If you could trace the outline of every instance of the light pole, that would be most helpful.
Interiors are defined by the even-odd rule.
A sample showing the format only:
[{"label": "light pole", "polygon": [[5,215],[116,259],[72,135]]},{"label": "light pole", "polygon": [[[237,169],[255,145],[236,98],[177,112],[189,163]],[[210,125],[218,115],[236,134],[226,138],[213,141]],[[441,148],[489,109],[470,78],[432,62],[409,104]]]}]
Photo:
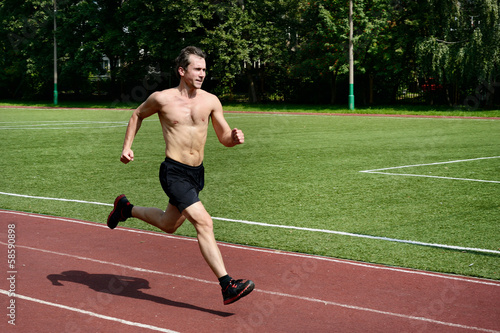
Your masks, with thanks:
[{"label": "light pole", "polygon": [[56,24],[56,15],[57,11],[56,4],[56,0],[53,0],[54,8],[54,34],[53,38],[54,48],[54,105],[58,105],[58,97],[57,78],[58,80],[57,73],[57,53],[56,32],[57,29]]},{"label": "light pole", "polygon": [[353,0],[349,0],[349,30],[350,28],[349,37],[349,109],[354,111],[354,65],[353,42]]}]

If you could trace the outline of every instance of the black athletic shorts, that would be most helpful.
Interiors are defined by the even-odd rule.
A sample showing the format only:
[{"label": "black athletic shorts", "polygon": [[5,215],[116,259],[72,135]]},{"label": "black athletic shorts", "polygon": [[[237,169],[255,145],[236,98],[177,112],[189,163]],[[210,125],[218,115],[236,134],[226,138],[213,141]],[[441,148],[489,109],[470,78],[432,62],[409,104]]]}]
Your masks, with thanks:
[{"label": "black athletic shorts", "polygon": [[164,162],[161,163],[159,174],[160,182],[163,189],[169,198],[169,203],[177,207],[180,213],[186,208],[200,200],[198,196],[199,192],[204,188],[204,169],[203,164],[196,167],[189,166],[166,157]]}]

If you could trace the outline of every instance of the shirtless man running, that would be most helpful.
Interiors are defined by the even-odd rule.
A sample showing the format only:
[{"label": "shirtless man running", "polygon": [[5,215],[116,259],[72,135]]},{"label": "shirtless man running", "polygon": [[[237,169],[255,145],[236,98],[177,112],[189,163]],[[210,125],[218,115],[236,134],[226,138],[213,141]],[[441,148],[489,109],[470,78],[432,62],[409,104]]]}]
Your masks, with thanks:
[{"label": "shirtless man running", "polygon": [[126,132],[120,161],[126,164],[134,160],[134,153],[131,148],[134,138],[144,119],[158,113],[166,146],[165,150],[166,158],[160,168],[160,182],[170,201],[165,211],[151,207],[141,207],[132,205],[123,194],[115,198],[114,207],[107,220],[109,228],[114,229],[120,221],[124,221],[130,217],[138,218],[168,233],[174,233],[187,218],[195,227],[200,250],[205,260],[219,280],[222,290],[224,304],[232,303],[253,291],[254,283],[249,280],[234,280],[228,275],[213,232],[213,221],[198,196],[204,185],[203,157],[210,117],[218,140],[228,148],[245,142],[243,132],[237,128],[231,129],[224,117],[221,103],[217,97],[201,89],[206,73],[205,53],[197,47],[190,46],[183,49],[176,60],[176,70],[181,82],[177,87],[154,93],[132,113]]}]

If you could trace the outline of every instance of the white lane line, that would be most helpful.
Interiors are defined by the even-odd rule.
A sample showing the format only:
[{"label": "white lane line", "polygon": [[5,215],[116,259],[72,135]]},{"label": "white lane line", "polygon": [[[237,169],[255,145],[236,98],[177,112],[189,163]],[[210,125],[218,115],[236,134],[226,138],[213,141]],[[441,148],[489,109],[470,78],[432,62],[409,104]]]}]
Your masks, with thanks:
[{"label": "white lane line", "polygon": [[490,159],[500,158],[500,156],[494,156],[490,157],[482,157],[470,159],[459,160],[440,162],[422,164],[408,165],[392,167],[384,168],[369,170],[363,170],[358,172],[364,173],[379,174],[397,176],[408,176],[415,177],[432,178],[443,179],[458,180],[471,181],[491,183],[500,183],[500,181],[486,180],[478,179],[462,178],[452,177],[436,176],[417,174],[407,174],[401,173],[383,172],[383,171],[399,169],[415,167],[428,166],[456,163],[458,163]]},{"label": "white lane line", "polygon": [[[309,302],[318,303],[360,311],[368,312],[390,316],[401,318],[409,320],[422,321],[452,327],[475,330],[485,332],[500,333],[499,331],[453,323],[435,320],[430,318],[420,317],[398,313],[357,306],[330,301],[314,298],[279,292],[256,289],[254,291],[274,296],[278,296],[300,300]],[[35,251],[56,255],[108,265],[117,266],[121,268],[142,272],[169,276],[203,283],[214,284],[218,284],[214,282],[187,276],[157,271],[126,265],[90,258],[79,256],[21,245],[16,245],[16,247],[23,248]],[[41,301],[49,304],[74,311],[93,315],[100,318],[122,322],[122,320],[97,314],[87,311],[68,307],[49,302]],[[137,326],[143,324],[128,322],[127,324],[133,323]],[[6,245],[8,244],[0,241],[0,244]],[[9,291],[0,290],[5,294]]]},{"label": "white lane line", "polygon": [[[234,248],[249,251],[271,254],[325,261],[379,270],[384,270],[401,273],[431,277],[448,280],[458,281],[500,287],[500,282],[494,282],[493,280],[474,278],[470,278],[463,276],[448,275],[443,273],[438,273],[385,266],[359,262],[345,259],[339,259],[308,254],[304,254],[254,247],[237,245],[223,242],[218,242],[219,246]],[[0,210],[0,213],[19,215],[49,220],[50,221],[59,221],[80,224],[95,227],[108,229],[107,226],[101,223],[92,222],[35,214],[21,212]],[[161,232],[147,231],[138,229],[126,228],[116,228],[115,231],[142,234],[184,241],[197,242],[196,238],[175,235],[171,235]],[[200,282],[211,283],[210,281],[200,280]],[[6,244],[1,242],[0,244]],[[164,274],[160,272],[159,274]]]},{"label": "white lane line", "polygon": [[[80,256],[58,252],[42,249],[21,245],[16,244],[16,248],[24,248],[30,250],[56,255],[67,257],[80,260],[93,262],[106,265],[116,266],[125,269],[127,269],[144,273],[149,273],[162,275],[194,281],[211,284],[218,284],[218,283],[211,281],[195,278],[183,275],[175,274],[141,268],[127,265],[124,265],[112,262]],[[0,241],[0,245],[7,245],[9,244]]]},{"label": "white lane line", "polygon": [[[75,312],[93,317],[116,322],[130,326],[143,328],[155,331],[163,332],[168,333],[178,333],[175,331],[171,330],[154,326],[126,320],[109,316],[104,315],[89,311],[68,306],[26,296],[25,295],[15,294],[15,298],[21,299],[41,304],[58,308]],[[10,295],[9,291],[4,290],[0,288],[0,294]]]},{"label": "white lane line", "polygon": [[[500,331],[494,330],[471,326],[453,323],[436,320],[428,318],[408,315],[385,311],[362,307],[349,305],[328,301],[324,301],[312,298],[307,297],[295,296],[295,298],[300,299],[305,301],[316,302],[322,303],[326,305],[331,305],[350,309],[354,310],[365,311],[384,315],[393,316],[405,319],[419,321],[436,324],[463,329],[473,330],[477,331],[493,333],[499,333]],[[277,296],[289,297],[289,295],[277,292],[264,292]]]}]

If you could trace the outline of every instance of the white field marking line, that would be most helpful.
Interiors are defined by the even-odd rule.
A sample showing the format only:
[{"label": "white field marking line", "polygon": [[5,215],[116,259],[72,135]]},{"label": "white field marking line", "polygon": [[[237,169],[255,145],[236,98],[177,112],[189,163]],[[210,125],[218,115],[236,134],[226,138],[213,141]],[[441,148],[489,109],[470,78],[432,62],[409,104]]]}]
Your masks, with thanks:
[{"label": "white field marking line", "polygon": [[[114,128],[123,127],[127,126],[128,122],[126,121],[29,121],[23,122],[0,122],[0,130],[15,130],[17,129],[26,130],[65,129],[63,130],[72,129],[105,128]],[[150,119],[149,119],[143,121],[150,122],[156,120]],[[80,126],[83,125],[92,125],[97,124],[93,126]],[[68,125],[78,125],[69,127]],[[65,126],[63,127],[53,127],[55,126]]]},{"label": "white field marking line", "polygon": [[102,112],[100,111],[112,112],[116,111],[123,112],[130,111],[131,113],[136,109],[122,108],[79,108],[75,107],[75,108],[68,107],[64,108],[54,107],[36,107],[14,106],[0,106],[0,111],[9,110],[14,110],[29,111],[33,110],[46,111],[63,111],[67,110],[72,111],[85,111]]},{"label": "white field marking line", "polygon": [[405,168],[426,166],[447,164],[456,163],[489,159],[500,158],[500,156],[494,156],[490,157],[483,157],[471,159],[460,160],[441,162],[429,163],[423,164],[409,165],[393,167],[377,169],[360,171],[358,172],[366,173],[379,174],[399,176],[410,176],[417,177],[434,178],[456,180],[460,180],[481,182],[496,183],[500,183],[500,181],[485,180],[477,179],[460,178],[450,177],[437,176],[414,174],[404,174],[396,173],[382,172],[380,171],[399,169]]},{"label": "white field marking line", "polygon": [[[29,126],[46,126],[56,124],[92,124],[96,123],[101,124],[127,124],[127,121],[103,121],[81,120],[66,120],[68,121],[60,120],[34,120],[30,121],[10,121],[0,122],[0,124],[17,124]],[[30,124],[35,123],[32,125]]]},{"label": "white field marking line", "polygon": [[[301,258],[318,260],[350,265],[373,269],[386,270],[394,272],[425,276],[443,279],[500,287],[500,283],[491,282],[485,279],[475,279],[464,277],[449,275],[435,273],[423,271],[398,268],[386,266],[363,263],[350,260],[342,260],[333,258],[314,255],[289,252],[255,247],[235,245],[229,243],[217,242],[221,246],[228,247],[248,251],[260,252],[269,254],[289,256]],[[8,211],[0,210],[0,213],[27,216],[37,218],[46,219],[50,221],[59,221],[80,224],[107,229],[108,227],[100,223],[75,220],[73,219],[61,218],[50,216],[13,211]],[[178,240],[197,242],[197,239],[184,236],[170,235],[164,233],[130,228],[118,228],[117,231],[124,232],[128,232]],[[200,281],[202,282],[211,283],[208,281]],[[6,244],[1,242],[1,244]]]},{"label": "white field marking line", "polygon": [[[107,125],[85,126],[81,126],[81,124],[78,125],[80,126],[72,126],[70,127],[66,126],[68,124],[53,124],[40,126],[40,125],[18,126],[0,126],[0,130],[58,130],[62,129],[64,130],[73,129],[104,128],[114,128],[123,127],[127,126],[127,122],[123,124],[115,125]],[[45,126],[59,126],[57,125],[64,126],[66,127],[42,127]]]},{"label": "white field marking line", "polygon": [[55,127],[35,128],[23,128],[19,127],[15,128],[0,128],[0,130],[63,130],[78,129],[76,130],[83,129],[94,129],[115,128],[122,128],[126,126],[127,125],[118,125],[110,126],[112,125],[108,126],[89,126],[69,127]]},{"label": "white field marking line", "polygon": [[96,124],[101,125],[105,124],[107,125],[111,124],[116,125],[127,125],[127,122],[123,121],[33,121],[27,122],[0,122],[0,129],[7,128],[35,128],[40,127],[44,128],[48,126],[61,125],[59,126],[76,125],[89,125]]},{"label": "white field marking line", "polygon": [[[500,331],[491,330],[482,328],[441,321],[423,317],[419,317],[392,312],[357,306],[303,296],[259,289],[254,290],[258,292],[274,296],[278,296],[316,303],[335,306],[353,310],[369,312],[379,314],[412,320],[422,321],[452,327],[456,327],[465,329],[469,329],[486,332],[492,332],[499,333]],[[24,246],[18,246],[16,247],[28,249],[45,253],[52,254],[94,262],[102,264],[115,266],[136,271],[170,276],[188,280],[211,284],[217,284],[217,283],[192,277],[151,270],[132,266],[119,264],[96,259],[73,255],[64,253]],[[48,304],[75,311],[90,314],[90,312],[83,310],[71,308],[53,303]],[[8,243],[0,242],[0,244],[7,246]],[[94,314],[95,316],[104,317],[108,317],[105,316]],[[119,319],[114,320],[121,322],[123,321]],[[4,293],[7,291],[0,290]],[[106,319],[113,317],[103,318]]]},{"label": "white field marking line", "polygon": [[[96,124],[94,123],[101,124],[123,124],[127,125],[129,121],[106,121],[84,120],[34,120],[30,121],[0,121],[0,125],[3,124],[18,124],[32,126],[38,126],[46,124],[46,125],[59,124],[63,125],[68,124]],[[153,119],[146,119],[142,122],[158,122],[157,120]],[[33,123],[36,124],[29,125]]]},{"label": "white field marking line", "polygon": [[[72,307],[59,304],[42,300],[19,294],[15,294],[15,298],[26,300],[41,304],[59,308],[79,313],[106,320],[112,321],[131,326],[143,328],[155,331],[170,333],[178,333],[175,331],[171,330],[154,326],[126,320],[104,315],[89,311]],[[0,294],[10,295],[9,291],[4,290],[0,288]]]},{"label": "white field marking line", "polygon": [[[454,180],[473,181],[477,182],[494,183],[500,183],[500,181],[484,180],[477,179],[459,178],[452,177],[436,176],[427,175],[411,174],[390,173],[382,172],[368,172],[366,173],[379,174],[397,176],[422,177],[420,178],[432,178],[443,179]],[[359,171],[362,172],[364,171]]]},{"label": "white field marking line", "polygon": [[[212,217],[213,220],[217,220],[258,226],[305,231],[331,234],[376,240],[388,241],[392,242],[423,246],[442,248],[463,251],[469,251],[489,253],[500,254],[500,251],[488,249],[475,248],[433,243],[429,243],[409,240],[405,240],[385,237],[360,234],[324,229],[320,229],[272,224],[266,223],[232,219],[217,217]],[[99,205],[113,207],[113,204],[104,203],[70,199],[44,197],[24,195],[4,192],[0,192],[0,195],[14,196],[19,197],[35,199],[71,202]]]}]

